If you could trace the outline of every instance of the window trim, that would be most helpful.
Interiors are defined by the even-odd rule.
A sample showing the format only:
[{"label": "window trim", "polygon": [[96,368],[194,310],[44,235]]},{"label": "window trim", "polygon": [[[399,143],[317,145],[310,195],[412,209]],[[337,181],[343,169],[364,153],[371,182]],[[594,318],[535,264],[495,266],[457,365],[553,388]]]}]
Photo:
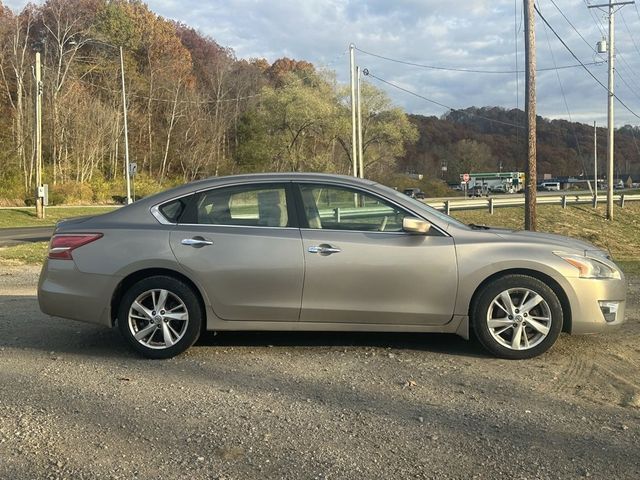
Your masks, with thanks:
[{"label": "window trim", "polygon": [[[334,180],[307,180],[285,179],[281,181],[249,180],[240,180],[222,185],[198,189],[170,198],[152,206],[150,212],[158,222],[164,225],[204,226],[252,228],[290,229],[295,228],[312,231],[323,231],[306,227],[306,218],[302,209],[303,205],[299,185],[304,184],[335,186],[351,189],[360,190],[394,205],[403,210],[409,212],[411,216],[425,220],[431,224],[431,230],[435,229],[442,237],[453,237],[447,231],[421,214],[416,212],[385,196],[361,186],[355,187],[338,179]],[[265,183],[285,185],[292,194],[291,200],[287,193],[288,215],[295,214],[291,218],[295,220],[296,226],[284,227],[241,226],[202,224],[172,223],[165,219],[159,211],[159,207],[169,202],[205,191],[221,188],[244,185],[260,185]],[[354,233],[397,234],[414,235],[406,232],[381,232],[369,231],[369,232],[353,230]],[[337,232],[349,232],[346,230],[333,230]],[[327,233],[332,230],[324,229]]]}]

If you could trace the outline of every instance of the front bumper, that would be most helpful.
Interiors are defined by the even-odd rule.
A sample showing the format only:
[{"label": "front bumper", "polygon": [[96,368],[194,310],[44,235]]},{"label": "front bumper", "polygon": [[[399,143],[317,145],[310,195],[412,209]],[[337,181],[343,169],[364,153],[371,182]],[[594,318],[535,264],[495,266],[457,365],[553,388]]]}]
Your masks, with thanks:
[{"label": "front bumper", "polygon": [[41,311],[47,315],[112,327],[110,307],[111,298],[116,286],[121,279],[116,277],[79,272],[73,261],[47,259],[44,264],[40,275],[38,287],[38,300]]},{"label": "front bumper", "polygon": [[[626,292],[627,288],[624,276],[620,279],[600,279],[568,278],[569,288],[565,289],[569,299],[571,310],[571,334],[587,334],[598,333],[619,325],[624,322],[626,302]],[[605,315],[601,306],[613,303],[617,305],[617,312],[613,315]]]}]

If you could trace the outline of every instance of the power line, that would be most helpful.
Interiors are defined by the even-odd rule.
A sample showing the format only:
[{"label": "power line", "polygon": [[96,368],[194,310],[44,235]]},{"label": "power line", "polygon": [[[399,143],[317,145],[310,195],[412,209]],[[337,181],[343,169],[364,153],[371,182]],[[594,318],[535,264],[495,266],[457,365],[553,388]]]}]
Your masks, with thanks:
[{"label": "power line", "polygon": [[[467,73],[490,74],[505,74],[524,73],[524,70],[487,70],[471,68],[447,67],[417,63],[393,58],[370,52],[355,47],[356,50],[366,55],[368,55],[389,61],[401,64],[428,69],[443,71],[449,71]],[[564,69],[580,67],[582,64],[575,64],[571,65],[567,65],[551,68],[540,68],[536,71],[549,71],[559,69]],[[587,65],[599,65],[605,63],[604,61],[588,62]]]},{"label": "power line", "polygon": [[[581,149],[580,144],[573,121],[571,113],[560,76],[560,72],[556,70],[556,75],[565,107],[569,118],[569,125],[575,141],[578,155],[582,166],[583,171],[586,175],[587,170]],[[546,40],[553,63],[556,64],[555,56],[552,49],[547,26],[543,24]],[[589,190],[591,191],[591,183],[588,181]],[[551,0],[554,5],[556,4]]]},{"label": "power line", "polygon": [[524,128],[523,126],[490,118],[471,112],[465,110],[452,107],[414,92],[377,76],[371,73],[368,69],[364,69],[363,74],[379,81],[392,87],[429,102],[452,111],[464,113],[464,114],[476,117],[481,118],[490,122],[496,123],[516,128]]},{"label": "power line", "polygon": [[[534,5],[535,10],[543,21],[549,28],[572,56],[597,83],[609,93],[608,87],[603,84],[586,66],[575,54],[569,47],[566,43],[553,28],[542,14],[538,8],[538,7]],[[640,119],[640,115],[637,114],[632,110],[614,93],[612,93],[613,97],[617,99],[620,104],[628,111],[633,115],[639,119]]]},{"label": "power line", "polygon": [[620,16],[629,35],[635,48],[636,52],[640,55],[640,50],[630,29],[628,26],[623,14],[621,10],[620,12]]},{"label": "power line", "polygon": [[[590,6],[587,0],[583,0],[596,26],[600,31],[602,38],[607,38],[606,30],[600,19],[593,13],[593,9],[589,8]],[[614,52],[621,62],[620,66],[626,70],[630,75],[632,79],[636,77],[634,70],[629,64],[626,59],[616,46],[615,52]],[[640,86],[633,79],[632,82],[636,88],[636,89],[640,90]],[[621,74],[616,70],[616,74],[621,78],[622,78]],[[637,12],[638,10],[637,4],[634,4]],[[628,85],[624,79],[623,82]],[[635,91],[632,88],[632,90],[635,95]]]},{"label": "power line", "polygon": [[550,0],[551,2],[558,11],[566,21],[571,27],[578,35],[589,48],[597,54],[599,53],[594,49],[594,48],[591,43],[589,43],[574,25],[560,8],[556,3],[554,0]]}]

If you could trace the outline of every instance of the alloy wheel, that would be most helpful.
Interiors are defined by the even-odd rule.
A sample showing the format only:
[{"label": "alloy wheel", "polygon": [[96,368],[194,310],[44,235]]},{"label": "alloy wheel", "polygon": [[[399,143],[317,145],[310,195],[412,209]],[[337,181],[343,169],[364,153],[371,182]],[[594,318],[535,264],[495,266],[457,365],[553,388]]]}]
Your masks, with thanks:
[{"label": "alloy wheel", "polygon": [[138,343],[146,347],[154,349],[163,349],[171,347],[181,340],[187,331],[189,316],[185,303],[177,295],[166,289],[152,289],[142,293],[132,302],[128,314],[128,326],[131,333]]},{"label": "alloy wheel", "polygon": [[540,344],[549,334],[553,320],[551,310],[546,300],[536,291],[526,288],[512,288],[503,291],[493,299],[489,306],[486,319],[489,333],[499,344],[512,350],[528,350]]}]

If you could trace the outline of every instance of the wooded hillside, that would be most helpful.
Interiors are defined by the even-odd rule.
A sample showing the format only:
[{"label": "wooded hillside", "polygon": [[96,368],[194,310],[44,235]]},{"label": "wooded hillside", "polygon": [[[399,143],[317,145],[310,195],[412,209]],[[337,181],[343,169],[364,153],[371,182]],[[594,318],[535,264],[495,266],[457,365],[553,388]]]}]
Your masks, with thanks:
[{"label": "wooded hillside", "polygon": [[[526,117],[522,110],[508,110],[498,107],[472,108],[451,112],[440,118],[410,115],[411,122],[418,128],[420,134],[418,142],[408,146],[406,155],[399,164],[407,171],[420,172],[432,177],[440,177],[442,162],[447,164],[447,178],[452,181],[458,181],[460,172],[499,171],[501,164],[503,171],[525,171],[526,143],[525,130],[511,125],[525,125]],[[578,176],[582,174],[593,175],[594,149],[594,139],[593,126],[564,120],[550,120],[537,116],[537,175],[548,173],[554,176]],[[640,173],[640,128],[627,125],[616,130],[615,137],[616,169],[618,173]],[[604,175],[606,162],[606,128],[599,127],[597,131],[598,143],[598,161],[600,175]]]},{"label": "wooded hillside", "polygon": [[[232,51],[189,27],[157,16],[141,1],[108,0],[50,0],[39,6],[29,5],[18,14],[0,5],[0,198],[18,202],[30,196],[34,186],[33,109],[34,85],[31,71],[36,51],[41,52],[43,65],[43,137],[44,181],[50,184],[54,201],[107,201],[115,194],[123,195],[123,152],[124,146],[119,47],[123,46],[128,112],[130,159],[138,164],[137,194],[142,195],[173,184],[208,176],[251,171],[325,171],[348,173],[351,167],[350,148],[351,129],[347,90],[337,83],[330,72],[318,71],[311,63],[283,58],[270,63],[263,59],[237,59]],[[375,178],[395,167],[396,157],[403,156],[405,142],[414,142],[418,135],[402,110],[393,106],[385,93],[366,84],[363,94],[363,125],[367,173]]]},{"label": "wooded hillside", "polygon": [[[202,177],[254,171],[320,171],[349,173],[351,169],[351,123],[349,88],[336,82],[334,72],[320,70],[307,61],[282,58],[271,63],[264,59],[238,59],[232,50],[186,25],[163,19],[138,0],[50,0],[15,13],[0,3],[0,203],[20,204],[32,197],[35,186],[34,153],[34,82],[32,72],[36,50],[43,56],[43,146],[44,182],[49,184],[53,203],[106,202],[124,194],[124,137],[119,48],[123,47],[131,162],[137,162],[136,192],[138,196]],[[504,122],[523,124],[523,113],[493,107],[450,112],[441,118],[410,115],[393,105],[386,93],[364,81],[362,102],[365,171],[368,178],[391,182],[394,173],[416,172],[439,178],[441,162],[447,161],[449,178],[455,179],[461,171],[496,170],[502,161],[503,170],[524,169],[524,138],[511,126],[487,121],[485,117]],[[539,173],[579,174],[584,164],[591,169],[592,135],[590,126],[539,119]],[[640,140],[640,131],[625,127],[617,133],[618,164],[625,170],[638,172],[640,151],[632,133]],[[600,133],[601,157],[604,161],[605,137]]]}]

